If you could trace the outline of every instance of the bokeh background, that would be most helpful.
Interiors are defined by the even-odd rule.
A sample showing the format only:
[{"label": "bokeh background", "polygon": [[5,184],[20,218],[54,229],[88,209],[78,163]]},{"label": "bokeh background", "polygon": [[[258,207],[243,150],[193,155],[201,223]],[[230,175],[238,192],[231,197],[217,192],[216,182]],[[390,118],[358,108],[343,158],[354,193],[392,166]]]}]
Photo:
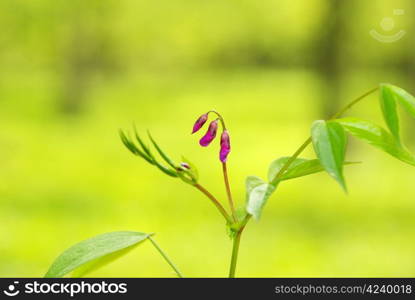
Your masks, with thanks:
[{"label": "bokeh background", "polygon": [[[217,144],[205,149],[198,146],[198,136],[189,135],[195,118],[209,109],[216,109],[224,115],[231,133],[233,150],[229,160],[230,176],[238,205],[244,204],[244,179],[248,174],[265,177],[269,163],[278,157],[292,154],[308,135],[312,120],[325,118],[349,101],[382,82],[391,82],[415,93],[415,33],[414,2],[409,0],[360,1],[356,0],[212,0],[208,1],[80,0],[1,0],[0,10],[0,276],[42,276],[59,253],[76,242],[101,233],[119,230],[132,230],[157,233],[157,240],[187,276],[227,276],[231,246],[221,217],[208,200],[195,189],[165,175],[129,153],[121,144],[117,132],[119,128],[131,128],[133,121],[144,135],[148,128],[167,152],[178,161],[182,154],[198,165],[202,183],[221,199],[225,200]],[[348,196],[324,173],[284,183],[269,201],[261,221],[251,223],[243,237],[237,274],[248,277],[286,276],[415,276],[415,169],[359,142],[352,141],[347,155],[349,160],[364,161],[361,165],[347,167],[346,174],[350,192]],[[144,244],[121,259],[91,274],[98,277],[175,276],[150,244]],[[349,113],[382,123],[376,96],[372,95]],[[414,146],[414,122],[403,116],[405,139],[409,147]],[[372,38],[371,29],[389,38],[404,30],[406,35],[390,44]],[[312,159],[313,154],[309,148],[303,155]]]}]

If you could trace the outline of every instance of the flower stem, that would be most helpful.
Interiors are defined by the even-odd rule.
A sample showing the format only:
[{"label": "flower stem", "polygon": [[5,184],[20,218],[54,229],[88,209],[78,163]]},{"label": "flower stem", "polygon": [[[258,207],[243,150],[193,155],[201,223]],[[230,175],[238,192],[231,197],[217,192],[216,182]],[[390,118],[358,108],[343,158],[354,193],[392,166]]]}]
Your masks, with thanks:
[{"label": "flower stem", "polygon": [[242,233],[251,216],[250,215],[246,215],[246,216],[240,225],[240,227],[237,232],[236,235],[233,240],[233,244],[231,260],[229,274],[229,278],[234,278],[235,276],[237,263],[239,251],[240,241]]},{"label": "flower stem", "polygon": [[235,278],[235,274],[238,256],[239,250],[240,241],[242,232],[238,232],[234,238],[233,241],[233,245],[231,261],[230,269],[229,274],[229,278]]},{"label": "flower stem", "polygon": [[[311,137],[309,137],[296,151],[284,165],[277,174],[271,183],[275,185],[276,184],[277,184],[280,178],[285,172],[289,167],[296,159],[306,148],[312,141]],[[329,120],[332,120],[337,118],[341,116],[348,110],[365,98],[378,90],[378,86],[360,96],[341,109],[341,110],[333,115]]]},{"label": "flower stem", "polygon": [[204,187],[197,183],[194,186],[209,198],[226,220],[228,223],[232,223],[233,221],[219,201],[207,190]]},{"label": "flower stem", "polygon": [[227,165],[225,161],[222,165],[223,172],[225,185],[228,199],[234,222],[238,221],[237,220],[236,217],[236,213],[233,200],[229,182],[228,174],[227,169]]},{"label": "flower stem", "polygon": [[179,278],[183,278],[183,276],[176,266],[175,265],[170,259],[167,255],[159,246],[150,235],[148,238],[150,241],[161,255],[165,260],[171,267],[177,275]]},{"label": "flower stem", "polygon": [[224,131],[225,129],[226,131],[226,125],[224,119],[220,113],[214,110],[212,110],[208,112],[209,113],[207,114],[212,113],[216,114],[220,121],[222,125]]}]

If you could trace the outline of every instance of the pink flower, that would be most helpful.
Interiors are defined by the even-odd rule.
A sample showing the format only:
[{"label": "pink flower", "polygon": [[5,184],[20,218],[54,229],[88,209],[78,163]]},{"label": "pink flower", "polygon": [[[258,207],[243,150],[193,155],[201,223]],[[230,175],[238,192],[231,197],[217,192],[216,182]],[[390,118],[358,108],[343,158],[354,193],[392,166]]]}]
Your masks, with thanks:
[{"label": "pink flower", "polygon": [[221,143],[220,154],[220,158],[221,162],[225,163],[230,152],[231,151],[230,140],[229,134],[227,130],[224,130],[221,136]]},{"label": "pink flower", "polygon": [[205,124],[208,119],[208,113],[201,115],[197,120],[195,123],[193,127],[192,134],[196,132]]},{"label": "pink flower", "polygon": [[200,145],[204,147],[208,146],[213,140],[216,136],[218,127],[218,118],[210,123],[209,127],[206,133],[200,140]]}]

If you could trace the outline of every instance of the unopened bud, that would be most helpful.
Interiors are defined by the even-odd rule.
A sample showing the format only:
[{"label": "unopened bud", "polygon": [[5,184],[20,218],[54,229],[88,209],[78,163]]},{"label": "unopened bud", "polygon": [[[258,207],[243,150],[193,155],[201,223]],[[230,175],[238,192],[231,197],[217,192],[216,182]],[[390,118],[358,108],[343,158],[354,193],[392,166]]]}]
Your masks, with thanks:
[{"label": "unopened bud", "polygon": [[220,161],[224,163],[227,161],[227,158],[231,150],[229,133],[228,132],[227,130],[224,130],[221,136],[220,158]]},{"label": "unopened bud", "polygon": [[193,127],[192,134],[196,132],[205,124],[208,119],[208,113],[201,115],[197,120],[195,123]]},{"label": "unopened bud", "polygon": [[216,136],[218,127],[218,119],[213,121],[212,121],[209,126],[208,130],[204,136],[200,139],[200,145],[204,147],[208,146],[213,140]]}]

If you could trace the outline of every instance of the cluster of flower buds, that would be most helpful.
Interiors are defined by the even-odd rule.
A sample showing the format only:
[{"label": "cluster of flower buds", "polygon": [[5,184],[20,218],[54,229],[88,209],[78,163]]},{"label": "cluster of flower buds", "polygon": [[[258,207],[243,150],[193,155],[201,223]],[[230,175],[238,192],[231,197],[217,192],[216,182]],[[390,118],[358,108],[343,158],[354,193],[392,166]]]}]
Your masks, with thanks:
[{"label": "cluster of flower buds", "polygon": [[215,138],[217,134],[219,124],[219,120],[222,124],[223,131],[221,135],[220,148],[220,153],[219,157],[221,162],[225,163],[231,150],[229,133],[224,125],[224,122],[222,118],[218,113],[211,111],[200,116],[195,123],[193,127],[192,134],[200,130],[208,120],[209,113],[215,113],[218,117],[210,123],[207,131],[205,135],[200,139],[199,144],[204,147],[208,147]]},{"label": "cluster of flower buds", "polygon": [[167,166],[160,163],[155,157],[148,146],[142,140],[134,128],[135,138],[136,142],[132,139],[125,133],[121,129],[119,132],[121,139],[123,143],[131,153],[142,158],[152,165],[156,166],[159,169],[164,173],[172,177],[177,177],[188,183],[193,185],[197,184],[198,179],[198,175],[196,167],[187,160],[183,158],[183,162],[177,164],[173,161],[165,153],[155,141],[149,132],[148,135],[149,139],[158,153],[161,158],[167,163]]}]

